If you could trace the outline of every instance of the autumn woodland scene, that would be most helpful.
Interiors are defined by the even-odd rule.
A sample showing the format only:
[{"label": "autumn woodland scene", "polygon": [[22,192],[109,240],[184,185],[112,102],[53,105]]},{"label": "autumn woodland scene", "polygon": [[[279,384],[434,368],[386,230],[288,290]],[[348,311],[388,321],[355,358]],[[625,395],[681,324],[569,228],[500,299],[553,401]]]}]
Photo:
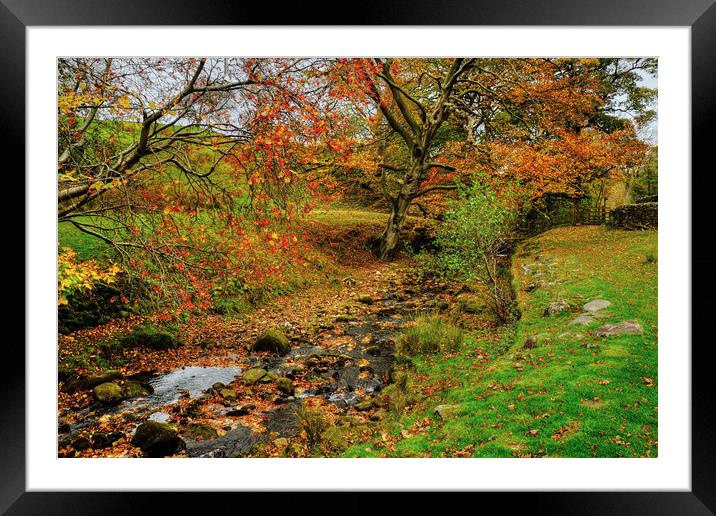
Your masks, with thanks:
[{"label": "autumn woodland scene", "polygon": [[266,457],[495,457],[658,457],[657,297],[658,233],[657,60],[650,58],[430,58],[66,57],[57,60],[57,383],[57,453],[60,458],[134,457],[223,458]]}]

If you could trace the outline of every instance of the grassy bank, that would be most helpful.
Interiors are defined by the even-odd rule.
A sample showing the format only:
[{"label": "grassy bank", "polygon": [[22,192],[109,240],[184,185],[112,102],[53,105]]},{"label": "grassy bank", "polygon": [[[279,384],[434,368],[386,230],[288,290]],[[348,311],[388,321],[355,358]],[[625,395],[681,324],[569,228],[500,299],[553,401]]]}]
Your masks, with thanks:
[{"label": "grassy bank", "polygon": [[[522,316],[514,328],[495,328],[477,318],[467,327],[459,350],[414,357],[403,392],[410,400],[398,410],[393,410],[371,440],[358,443],[347,450],[347,456],[464,456],[487,457],[655,457],[657,453],[657,232],[624,232],[599,227],[560,228],[522,243],[513,259],[513,273]],[[643,328],[643,334],[598,337],[593,334],[600,325],[635,319]],[[608,300],[612,304],[587,325],[571,324],[584,303],[596,299]],[[571,308],[554,316],[543,315],[549,303],[565,300]],[[442,417],[434,412],[440,404]]]}]

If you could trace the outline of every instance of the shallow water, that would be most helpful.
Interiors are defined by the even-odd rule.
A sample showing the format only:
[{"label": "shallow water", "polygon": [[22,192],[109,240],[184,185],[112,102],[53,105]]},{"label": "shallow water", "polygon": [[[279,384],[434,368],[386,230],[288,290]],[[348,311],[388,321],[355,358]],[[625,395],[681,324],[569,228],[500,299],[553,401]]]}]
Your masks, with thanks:
[{"label": "shallow water", "polygon": [[189,392],[191,398],[196,398],[217,382],[227,384],[233,381],[237,375],[241,375],[241,367],[212,367],[188,366],[154,378],[147,382],[154,388],[154,393],[145,398],[148,403],[159,406],[176,401],[182,392]]}]

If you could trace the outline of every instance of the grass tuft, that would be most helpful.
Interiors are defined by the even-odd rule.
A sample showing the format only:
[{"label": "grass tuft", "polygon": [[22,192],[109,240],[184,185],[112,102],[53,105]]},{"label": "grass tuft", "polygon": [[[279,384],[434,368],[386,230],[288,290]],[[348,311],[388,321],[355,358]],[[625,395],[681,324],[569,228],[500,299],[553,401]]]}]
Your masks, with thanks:
[{"label": "grass tuft", "polygon": [[464,340],[464,334],[463,330],[452,325],[442,317],[436,316],[421,316],[415,321],[415,325],[406,329],[403,333],[398,343],[398,352],[407,356],[424,355],[439,353],[450,353],[457,352],[461,347]]}]

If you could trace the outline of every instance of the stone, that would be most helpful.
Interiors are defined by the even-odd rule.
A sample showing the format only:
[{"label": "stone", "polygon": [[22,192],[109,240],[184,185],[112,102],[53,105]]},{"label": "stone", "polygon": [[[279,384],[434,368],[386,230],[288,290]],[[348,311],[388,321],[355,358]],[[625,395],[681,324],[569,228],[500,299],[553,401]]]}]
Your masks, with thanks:
[{"label": "stone", "polygon": [[611,306],[611,302],[601,299],[597,299],[589,302],[583,305],[583,310],[586,312],[595,312]]},{"label": "stone", "polygon": [[74,449],[78,451],[82,451],[91,448],[91,443],[89,439],[85,437],[79,437],[74,439],[71,444]]},{"label": "stone", "polygon": [[238,417],[247,415],[251,413],[251,412],[255,407],[254,405],[250,404],[248,405],[242,406],[237,409],[233,410],[227,412],[226,415],[230,416],[234,416]]},{"label": "stone", "polygon": [[92,389],[100,384],[117,380],[121,380],[123,376],[121,372],[117,370],[108,370],[103,372],[83,378],[76,378],[68,380],[63,387],[63,391],[70,393],[83,389]]},{"label": "stone", "polygon": [[252,385],[256,383],[261,379],[267,374],[266,370],[262,368],[252,368],[243,372],[242,377],[244,383],[248,385]]},{"label": "stone", "polygon": [[455,404],[442,404],[435,407],[434,412],[440,419],[445,420],[453,418],[459,415],[462,409],[461,405]]},{"label": "stone", "polygon": [[364,350],[365,353],[371,356],[378,356],[382,353],[379,347],[375,345],[367,347]]},{"label": "stone", "polygon": [[371,306],[374,302],[373,298],[369,295],[365,294],[366,295],[359,295],[357,299],[360,303],[366,304]]},{"label": "stone", "polygon": [[96,400],[104,405],[117,405],[123,398],[122,388],[118,384],[111,382],[106,382],[95,387],[93,393]]},{"label": "stone", "polygon": [[253,346],[253,351],[264,351],[281,354],[285,354],[289,352],[291,347],[288,338],[279,330],[275,329],[267,331],[257,339]]},{"label": "stone", "polygon": [[553,317],[559,314],[570,310],[570,304],[565,300],[561,300],[550,303],[544,311],[543,315],[546,317]]},{"label": "stone", "polygon": [[231,389],[226,388],[219,390],[219,393],[222,398],[226,400],[235,400],[237,396],[235,391]]},{"label": "stone", "polygon": [[278,438],[273,441],[273,443],[279,450],[283,450],[287,448],[289,443],[288,439],[284,438]]},{"label": "stone", "polygon": [[206,440],[207,439],[215,439],[219,436],[217,430],[209,425],[197,423],[191,423],[184,428],[180,433],[181,436],[186,439],[196,440],[199,438]]},{"label": "stone", "polygon": [[587,325],[588,325],[594,321],[594,317],[590,314],[586,313],[583,313],[578,316],[570,322],[570,324]]},{"label": "stone", "polygon": [[523,345],[524,350],[525,349],[533,349],[537,347],[537,338],[535,335],[532,335],[528,336]]},{"label": "stone", "polygon": [[283,377],[278,377],[275,382],[276,388],[282,393],[288,396],[292,396],[294,393],[294,387],[293,383],[289,378]]},{"label": "stone", "polygon": [[140,397],[144,397],[149,395],[153,393],[153,388],[148,384],[141,382],[130,381],[126,383],[123,389],[123,394],[125,399]]},{"label": "stone", "polygon": [[354,406],[356,410],[361,411],[367,411],[373,408],[374,404],[372,399],[367,399],[358,403]]},{"label": "stone", "polygon": [[643,327],[636,321],[628,320],[613,324],[606,324],[596,329],[594,334],[598,337],[607,337],[615,335],[622,335],[639,334],[643,333]]},{"label": "stone", "polygon": [[66,382],[75,376],[74,368],[60,365],[58,368],[58,381]]},{"label": "stone", "polygon": [[215,439],[187,441],[186,446],[187,452],[190,457],[220,458],[224,457],[229,458],[245,457],[256,443],[257,439],[250,428],[240,426],[230,430],[224,435]]},{"label": "stone", "polygon": [[176,427],[170,424],[153,421],[147,421],[138,427],[131,441],[131,444],[141,449],[147,457],[162,457],[174,454],[181,450],[185,447],[185,443],[179,436]]},{"label": "stone", "polygon": [[266,375],[259,379],[259,383],[270,383],[277,379],[279,377],[278,376],[271,372],[267,372]]},{"label": "stone", "polygon": [[111,447],[113,443],[120,439],[124,437],[124,433],[120,432],[113,432],[109,433],[95,433],[91,435],[92,441],[91,445],[92,449],[102,449]]}]

